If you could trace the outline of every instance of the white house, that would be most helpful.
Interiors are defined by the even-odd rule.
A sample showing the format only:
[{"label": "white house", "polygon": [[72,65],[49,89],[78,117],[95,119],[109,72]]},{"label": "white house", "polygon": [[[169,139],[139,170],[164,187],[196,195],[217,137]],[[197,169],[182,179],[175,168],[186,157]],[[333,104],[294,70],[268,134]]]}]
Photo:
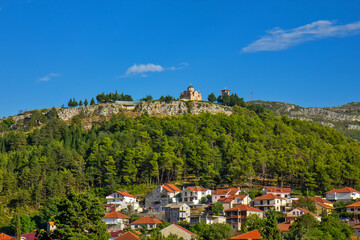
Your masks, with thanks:
[{"label": "white house", "polygon": [[169,204],[165,206],[165,219],[167,222],[174,223],[181,221],[185,221],[190,222],[190,208],[187,204],[183,203],[178,203],[180,204]]},{"label": "white house", "polygon": [[286,203],[286,199],[273,194],[267,194],[262,196],[254,198],[254,207],[259,209],[263,211],[267,211],[269,209],[273,209],[277,211],[285,212]]},{"label": "white house", "polygon": [[342,201],[346,202],[360,198],[360,192],[354,189],[349,187],[344,187],[346,188],[338,189],[334,189],[330,191],[326,192],[326,199],[331,202],[337,202]]},{"label": "white house", "polygon": [[217,202],[220,198],[227,198],[233,196],[238,195],[240,191],[240,188],[229,188],[227,189],[218,189],[213,192],[212,197],[212,202],[213,204]]},{"label": "white house", "polygon": [[108,229],[110,229],[113,231],[119,231],[124,229],[129,223],[129,217],[119,212],[112,212],[105,215],[102,220],[103,220],[108,227]]},{"label": "white house", "polygon": [[263,189],[263,195],[269,194],[273,194],[275,195],[286,199],[287,203],[290,203],[291,201],[291,188],[284,188],[272,187],[268,187]]},{"label": "white house", "polygon": [[147,194],[145,198],[145,208],[148,209],[151,207],[156,211],[163,211],[165,206],[168,204],[175,203],[177,202],[176,195],[180,193],[181,191],[180,189],[173,184],[168,184],[164,185],[160,185],[155,188],[152,193]]},{"label": "white house", "polygon": [[201,203],[201,200],[202,198],[207,196],[208,195],[212,195],[212,193],[213,191],[209,189],[204,189],[200,187],[196,186],[194,187],[188,187],[185,189],[181,191],[181,196],[182,202],[187,204],[190,205],[197,205]]},{"label": "white house", "polygon": [[107,196],[106,195],[107,204],[112,204],[116,206],[117,206],[116,209],[118,211],[122,209],[125,209],[137,211],[139,207],[139,203],[136,198],[136,197],[132,195],[127,192],[116,191],[111,194]]}]

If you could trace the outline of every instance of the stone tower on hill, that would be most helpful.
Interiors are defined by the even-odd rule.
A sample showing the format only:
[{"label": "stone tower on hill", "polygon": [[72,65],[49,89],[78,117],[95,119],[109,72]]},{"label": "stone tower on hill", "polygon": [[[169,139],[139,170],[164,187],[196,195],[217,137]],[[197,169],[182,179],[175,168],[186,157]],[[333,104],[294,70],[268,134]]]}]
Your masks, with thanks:
[{"label": "stone tower on hill", "polygon": [[193,86],[191,85],[190,85],[187,90],[187,91],[182,92],[180,96],[180,100],[181,100],[190,101],[188,100],[197,101],[201,101],[202,99],[201,93],[199,91],[195,91]]}]

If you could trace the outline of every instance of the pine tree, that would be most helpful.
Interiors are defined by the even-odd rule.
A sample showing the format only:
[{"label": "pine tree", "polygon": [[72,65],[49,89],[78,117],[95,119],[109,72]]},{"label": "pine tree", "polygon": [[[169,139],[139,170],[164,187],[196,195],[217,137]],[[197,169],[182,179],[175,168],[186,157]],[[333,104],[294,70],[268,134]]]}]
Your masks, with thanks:
[{"label": "pine tree", "polygon": [[84,101],[84,106],[87,107],[88,105],[88,100],[86,98]]},{"label": "pine tree", "polygon": [[79,101],[79,106],[82,106],[83,104],[82,100]]},{"label": "pine tree", "polygon": [[95,101],[93,97],[90,102],[90,105],[95,105]]},{"label": "pine tree", "polygon": [[208,101],[213,102],[215,102],[217,99],[214,93],[212,93],[208,95]]}]

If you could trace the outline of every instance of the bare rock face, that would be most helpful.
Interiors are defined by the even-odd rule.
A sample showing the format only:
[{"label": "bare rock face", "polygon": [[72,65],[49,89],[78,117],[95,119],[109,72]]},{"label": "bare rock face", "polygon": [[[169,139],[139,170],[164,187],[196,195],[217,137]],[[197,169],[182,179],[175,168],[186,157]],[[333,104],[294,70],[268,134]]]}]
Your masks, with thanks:
[{"label": "bare rock face", "polygon": [[204,113],[202,112],[210,113],[214,114],[223,113],[227,115],[231,115],[232,113],[231,108],[223,106],[218,104],[214,104],[205,102],[192,101],[187,102],[179,101],[174,101],[170,103],[157,101],[153,102],[143,102],[135,108],[141,113],[145,113],[146,112],[150,115],[182,115],[186,113],[197,114]]}]

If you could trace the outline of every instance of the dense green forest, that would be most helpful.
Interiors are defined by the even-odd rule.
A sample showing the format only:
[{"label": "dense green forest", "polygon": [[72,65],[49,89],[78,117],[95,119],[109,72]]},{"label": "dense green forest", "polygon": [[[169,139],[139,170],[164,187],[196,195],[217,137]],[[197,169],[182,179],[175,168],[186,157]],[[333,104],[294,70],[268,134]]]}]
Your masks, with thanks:
[{"label": "dense green forest", "polygon": [[172,181],[183,181],[187,179],[196,179],[197,183],[205,187],[213,187],[228,185],[249,186],[256,181],[260,182],[270,179],[276,180],[278,185],[315,191],[320,193],[338,186],[360,187],[359,171],[360,159],[360,145],[355,141],[347,138],[329,127],[324,127],[314,123],[281,117],[276,117],[268,111],[257,112],[235,106],[233,115],[229,116],[221,114],[214,115],[205,113],[198,115],[186,114],[182,116],[160,118],[143,115],[134,119],[122,114],[113,117],[108,121],[94,124],[91,130],[84,130],[79,121],[74,121],[69,125],[52,114],[45,124],[26,133],[21,131],[6,131],[0,138],[0,193],[2,206],[12,207],[19,206],[37,206],[48,198],[62,196],[70,188],[79,191],[97,190],[99,195],[106,194],[121,186],[137,184],[157,184]]}]

